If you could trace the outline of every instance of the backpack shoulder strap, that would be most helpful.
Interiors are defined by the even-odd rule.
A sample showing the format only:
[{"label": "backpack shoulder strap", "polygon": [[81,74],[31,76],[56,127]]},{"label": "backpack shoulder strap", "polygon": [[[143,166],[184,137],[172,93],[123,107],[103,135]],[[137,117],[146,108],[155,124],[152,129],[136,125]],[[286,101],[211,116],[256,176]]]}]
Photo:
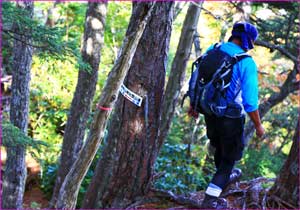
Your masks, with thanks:
[{"label": "backpack shoulder strap", "polygon": [[[244,59],[244,58],[251,57],[249,54],[245,53],[239,53],[241,54],[237,54],[233,56],[234,60],[233,58],[234,63],[231,64],[233,65]],[[234,102],[236,98],[239,94],[241,90],[241,87],[235,95],[233,99]]]},{"label": "backpack shoulder strap", "polygon": [[245,53],[239,53],[241,54],[237,54],[233,56],[232,55],[234,63],[232,64],[234,64],[244,59],[244,58],[251,57],[249,54]]},{"label": "backpack shoulder strap", "polygon": [[213,49],[219,49],[221,47],[222,43],[215,43]]},{"label": "backpack shoulder strap", "polygon": [[241,54],[235,54],[234,57],[233,55],[231,60],[230,63],[232,67],[234,65],[245,58],[250,57],[252,57],[246,53],[239,53]]}]

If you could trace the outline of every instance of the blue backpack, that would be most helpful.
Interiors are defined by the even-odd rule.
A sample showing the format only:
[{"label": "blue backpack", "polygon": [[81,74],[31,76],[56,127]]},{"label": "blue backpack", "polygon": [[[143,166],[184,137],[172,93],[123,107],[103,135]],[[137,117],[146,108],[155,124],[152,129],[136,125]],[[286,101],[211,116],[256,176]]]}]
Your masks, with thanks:
[{"label": "blue backpack", "polygon": [[199,57],[192,65],[192,71],[191,76],[189,82],[189,88],[183,99],[182,104],[187,95],[190,99],[190,104],[193,109],[197,112],[206,115],[213,115],[219,117],[225,116],[229,106],[231,110],[231,117],[239,117],[241,112],[241,107],[233,102],[235,99],[238,94],[237,94],[232,102],[228,102],[226,98],[226,91],[230,84],[232,75],[233,65],[245,58],[250,56],[246,53],[238,54],[231,56],[225,52],[220,50],[221,44],[215,44],[214,48],[210,50],[205,54]]}]

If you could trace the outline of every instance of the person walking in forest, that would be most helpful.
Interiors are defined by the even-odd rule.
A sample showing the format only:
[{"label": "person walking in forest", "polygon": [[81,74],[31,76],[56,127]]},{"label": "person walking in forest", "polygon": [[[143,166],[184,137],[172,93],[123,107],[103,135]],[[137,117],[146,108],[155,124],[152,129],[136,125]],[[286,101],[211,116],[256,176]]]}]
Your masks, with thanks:
[{"label": "person walking in forest", "polygon": [[[232,56],[243,54],[247,56],[235,63],[232,68],[232,73],[228,88],[226,88],[226,100],[235,104],[239,113],[236,116],[236,110],[226,110],[222,117],[213,114],[209,115],[204,113],[207,130],[207,135],[210,140],[210,144],[215,148],[214,159],[216,171],[211,181],[206,190],[204,199],[202,203],[202,208],[227,208],[227,201],[219,197],[221,193],[229,184],[237,181],[242,174],[241,169],[234,168],[235,162],[241,159],[244,147],[244,138],[243,134],[246,112],[255,126],[257,136],[262,137],[264,133],[264,128],[262,127],[258,109],[258,82],[257,67],[254,60],[250,56],[245,53],[249,50],[253,49],[253,44],[258,36],[258,31],[251,23],[237,23],[233,26],[231,38],[225,43],[219,44],[218,49]],[[188,113],[193,116],[199,111],[192,105]],[[207,54],[216,46],[208,48]]]}]

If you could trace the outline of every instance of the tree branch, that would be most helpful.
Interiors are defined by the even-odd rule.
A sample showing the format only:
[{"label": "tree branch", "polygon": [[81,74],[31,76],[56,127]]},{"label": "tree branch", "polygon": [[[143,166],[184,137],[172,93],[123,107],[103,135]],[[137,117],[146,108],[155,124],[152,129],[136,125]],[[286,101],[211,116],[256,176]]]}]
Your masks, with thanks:
[{"label": "tree branch", "polygon": [[[213,14],[212,12],[207,9],[203,7],[202,6],[202,10],[205,11],[206,14],[208,14],[214,18],[214,19],[218,20],[227,21],[221,17],[221,16]],[[197,6],[199,5],[193,2],[191,3],[195,4]]]},{"label": "tree branch", "polygon": [[256,42],[255,40],[255,45],[260,46],[262,46],[268,48],[272,50],[276,49],[277,50],[282,54],[293,61],[295,63],[299,62],[297,61],[297,57],[291,54],[289,51],[282,47],[278,45],[272,44],[261,40],[257,40]]},{"label": "tree branch", "polygon": [[[43,46],[41,45],[42,46],[32,44],[28,42],[25,40],[20,39],[10,33],[16,34],[18,33],[14,33],[16,32],[3,30],[1,31],[3,32],[9,36],[13,39],[15,39],[15,40],[20,42],[26,45],[30,46],[34,48],[39,48],[44,49],[48,47],[50,46],[44,45]],[[27,35],[23,34],[19,34],[18,35],[27,37]]]}]

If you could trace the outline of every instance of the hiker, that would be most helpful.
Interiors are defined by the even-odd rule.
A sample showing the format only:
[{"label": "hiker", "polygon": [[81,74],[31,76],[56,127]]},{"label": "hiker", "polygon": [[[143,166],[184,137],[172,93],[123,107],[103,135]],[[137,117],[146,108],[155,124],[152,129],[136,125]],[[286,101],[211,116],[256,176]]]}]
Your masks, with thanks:
[{"label": "hiker", "polygon": [[[258,110],[258,82],[257,67],[253,59],[249,55],[241,58],[237,63],[233,64],[231,77],[226,90],[226,101],[230,101],[241,108],[237,116],[231,116],[232,113],[236,114],[235,110],[230,113],[226,108],[219,117],[214,114],[204,114],[207,130],[207,135],[210,140],[210,144],[215,148],[214,159],[216,172],[206,190],[204,199],[202,203],[202,208],[227,208],[227,200],[219,197],[221,193],[229,184],[237,181],[242,174],[241,170],[234,167],[235,161],[241,160],[244,147],[244,138],[243,134],[246,112],[255,126],[257,136],[261,138],[264,134],[264,128],[262,127]],[[247,51],[253,49],[253,44],[258,36],[258,31],[251,23],[236,23],[233,27],[231,36],[227,42],[221,44],[217,48],[231,56],[239,54],[246,54]],[[194,107],[190,107],[189,114],[195,117],[199,111]],[[208,53],[214,47],[210,47],[207,52]]]}]

